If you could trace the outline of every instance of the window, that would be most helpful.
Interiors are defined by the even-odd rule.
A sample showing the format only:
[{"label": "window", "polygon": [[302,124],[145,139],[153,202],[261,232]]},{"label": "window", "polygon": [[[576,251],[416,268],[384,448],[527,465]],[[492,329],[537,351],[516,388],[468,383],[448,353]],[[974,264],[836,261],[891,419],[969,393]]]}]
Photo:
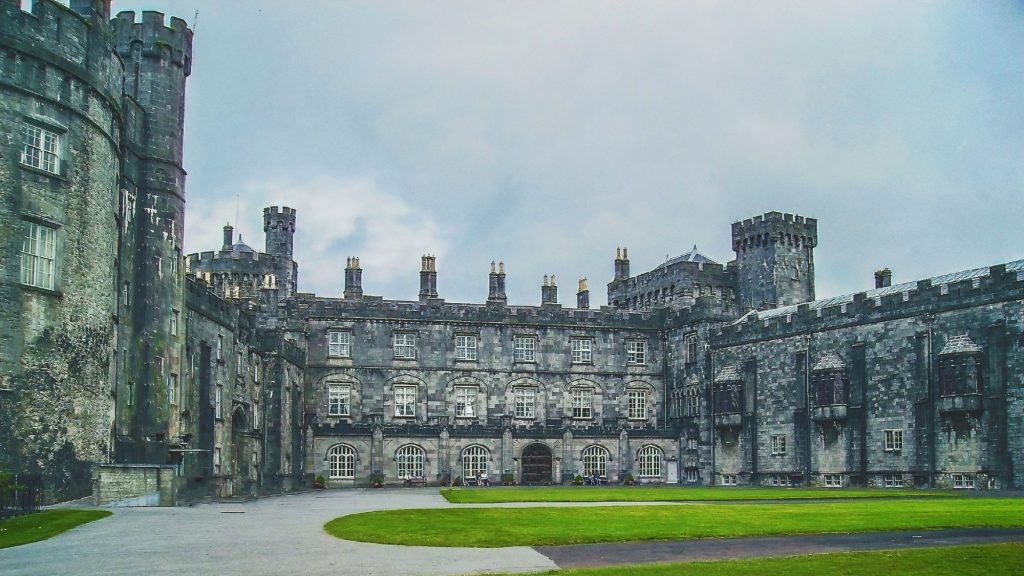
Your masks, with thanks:
[{"label": "window", "polygon": [[412,333],[394,333],[394,357],[400,359],[416,359],[416,334]]},{"label": "window", "polygon": [[697,362],[698,358],[697,335],[696,333],[685,335],[684,340],[684,362],[687,364],[692,364]]},{"label": "window", "polygon": [[813,377],[815,385],[816,405],[823,406],[842,404],[846,403],[846,397],[845,393],[847,376],[844,370],[830,370],[826,371],[816,371]]},{"label": "window", "polygon": [[786,454],[786,435],[772,435],[771,438],[771,455],[782,455]]},{"label": "window", "polygon": [[626,345],[627,365],[642,365],[646,364],[647,345],[647,341],[627,341]]},{"label": "window", "polygon": [[174,310],[170,318],[170,331],[171,335],[176,336],[178,335],[178,331],[179,313],[177,310]]},{"label": "window", "polygon": [[23,148],[20,161],[25,165],[59,175],[60,167],[59,159],[60,139],[59,134],[32,124],[24,124],[23,129]]},{"label": "window", "polygon": [[123,288],[123,302],[125,307],[127,308],[131,306],[131,282],[125,282]]},{"label": "window", "polygon": [[646,418],[646,397],[647,395],[645,390],[628,390],[628,418],[632,420],[641,420]]},{"label": "window", "polygon": [[215,418],[219,419],[223,418],[223,414],[222,410],[223,406],[223,388],[221,385],[217,385],[215,389]]},{"label": "window", "polygon": [[715,383],[715,414],[729,414],[742,413],[744,388],[742,382],[730,381]]},{"label": "window", "polygon": [[582,453],[582,457],[583,471],[585,476],[590,477],[596,475],[600,477],[606,476],[606,469],[608,457],[608,452],[604,447],[598,446],[589,446]]},{"label": "window", "polygon": [[218,361],[223,360],[223,349],[224,339],[222,335],[218,335],[217,345],[216,352],[216,358]]},{"label": "window", "polygon": [[649,445],[641,448],[637,453],[638,471],[640,477],[660,477],[662,474],[662,452],[657,446]]},{"label": "window", "polygon": [[221,474],[222,458],[222,448],[219,446],[215,446],[213,453],[214,474]]},{"label": "window", "polygon": [[963,474],[953,474],[952,477],[954,489],[974,489],[975,485],[974,477]]},{"label": "window", "polygon": [[412,477],[420,477],[424,476],[424,470],[425,452],[421,447],[414,445],[406,445],[397,450],[395,456],[399,479],[404,479]]},{"label": "window", "polygon": [[243,376],[244,372],[244,356],[243,352],[239,351],[236,355],[236,373],[239,377]]},{"label": "window", "polygon": [[167,388],[168,402],[173,405],[177,405],[177,401],[176,394],[178,387],[178,375],[173,373],[167,375]]},{"label": "window", "polygon": [[572,363],[592,363],[592,340],[581,338],[573,338],[571,341],[571,349]]},{"label": "window", "polygon": [[519,362],[534,362],[535,358],[536,338],[532,336],[520,335],[514,335],[514,361]]},{"label": "window", "polygon": [[331,479],[354,479],[356,454],[355,449],[347,445],[337,445],[330,448],[328,452],[327,457],[329,468],[329,475]]},{"label": "window", "polygon": [[351,332],[345,331],[329,331],[329,348],[328,353],[329,357],[350,357],[351,353]]},{"label": "window", "polygon": [[903,430],[900,429],[884,430],[885,438],[885,451],[897,452],[903,450]]},{"label": "window", "polygon": [[127,381],[125,387],[125,399],[126,405],[132,405],[133,401],[134,383],[131,381]]},{"label": "window", "polygon": [[56,229],[31,222],[26,222],[21,254],[21,284],[54,290],[56,246]]},{"label": "window", "polygon": [[691,451],[696,451],[699,447],[699,439],[695,437],[688,437],[686,440],[687,449]]},{"label": "window", "polygon": [[476,400],[478,391],[477,387],[459,386],[455,388],[455,416],[468,418],[476,416]]},{"label": "window", "polygon": [[685,412],[685,416],[695,417],[700,415],[700,394],[698,386],[689,386],[684,390]]},{"label": "window", "polygon": [[792,486],[791,480],[788,475],[778,474],[771,474],[768,478],[768,484],[773,487],[788,487]]},{"label": "window", "polygon": [[328,416],[346,416],[350,415],[351,403],[351,385],[331,384],[328,387]]},{"label": "window", "polygon": [[254,403],[252,414],[253,414],[253,429],[258,430],[260,427],[261,422],[260,413],[260,407],[258,403]]},{"label": "window", "polygon": [[415,416],[415,410],[417,391],[415,386],[396,386],[394,389],[395,403],[395,417],[411,417]]},{"label": "window", "polygon": [[473,361],[477,360],[477,336],[473,335],[456,335],[455,339],[456,347],[456,360],[468,360]]},{"label": "window", "polygon": [[592,397],[593,393],[592,389],[586,388],[577,388],[572,390],[572,402],[573,418],[582,419],[588,419],[592,418]]},{"label": "window", "polygon": [[736,474],[721,474],[721,485],[726,486],[737,486],[738,478]]},{"label": "window", "polygon": [[533,388],[527,388],[515,388],[514,391],[515,418],[530,419],[535,418],[535,406],[536,390]]},{"label": "window", "polygon": [[904,485],[904,480],[902,475],[896,474],[884,474],[883,477],[883,481],[884,487],[889,488],[902,488]]},{"label": "window", "polygon": [[823,480],[824,486],[830,488],[842,488],[842,476],[838,474],[823,474]]},{"label": "window", "polygon": [[699,468],[687,468],[685,471],[685,479],[687,483],[699,483]]},{"label": "window", "polygon": [[487,468],[489,453],[485,447],[478,445],[468,446],[463,452],[462,459],[464,477],[474,477],[487,472]]}]

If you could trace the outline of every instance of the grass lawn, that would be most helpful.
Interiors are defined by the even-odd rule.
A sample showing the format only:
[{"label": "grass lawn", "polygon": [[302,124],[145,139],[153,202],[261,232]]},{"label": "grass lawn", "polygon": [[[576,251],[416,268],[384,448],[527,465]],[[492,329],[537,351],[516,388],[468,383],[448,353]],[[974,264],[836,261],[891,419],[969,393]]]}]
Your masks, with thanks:
[{"label": "grass lawn", "polygon": [[945,497],[960,496],[961,492],[928,490],[788,488],[700,487],[652,487],[630,486],[602,487],[569,486],[565,487],[517,487],[465,488],[444,489],[440,492],[449,502],[458,503],[545,502],[595,502],[714,501],[737,500],[866,498],[922,497]]},{"label": "grass lawn", "polygon": [[325,525],[325,530],[336,537],[358,541],[409,545],[491,547],[574,544],[581,543],[820,533],[835,533],[968,527],[1024,527],[1024,500],[1008,498],[921,498],[892,500],[865,499],[856,501],[818,503],[718,504],[593,507],[479,508],[419,509],[368,512],[335,518]]},{"label": "grass lawn", "polygon": [[0,548],[6,548],[44,540],[86,523],[109,516],[113,513],[106,510],[54,509],[27,515],[0,520]]},{"label": "grass lawn", "polygon": [[850,576],[935,576],[947,574],[961,576],[1018,576],[1024,563],[1024,543],[1008,543],[1004,544],[944,547],[923,549],[849,553],[837,553],[777,558],[666,564],[651,564],[589,569],[578,569],[540,573],[536,576],[729,576],[759,576],[765,574],[784,574],[788,576],[818,576],[822,574]]}]

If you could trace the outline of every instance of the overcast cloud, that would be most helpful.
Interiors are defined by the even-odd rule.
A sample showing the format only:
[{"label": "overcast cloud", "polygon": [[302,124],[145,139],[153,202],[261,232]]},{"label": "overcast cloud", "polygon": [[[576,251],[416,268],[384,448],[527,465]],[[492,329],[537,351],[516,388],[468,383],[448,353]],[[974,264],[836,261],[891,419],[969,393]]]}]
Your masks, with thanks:
[{"label": "overcast cloud", "polygon": [[262,248],[262,206],[276,204],[298,208],[297,254],[300,290],[340,296],[346,255],[360,255],[366,292],[393,298],[416,298],[420,254],[438,255],[439,293],[450,301],[482,302],[490,260],[506,261],[510,302],[537,304],[543,274],[559,275],[562,303],[574,305],[575,278],[589,276],[595,304],[604,302],[616,246],[629,246],[634,274],[696,245],[722,263],[731,259],[729,223],[774,209],[818,217],[820,242],[816,253],[818,297],[869,289],[874,269],[889,266],[897,282],[1023,258],[1021,221],[1024,211],[1024,4],[1017,2],[415,2],[115,0],[114,11],[154,9],[198,23],[187,104],[187,252],[219,248],[222,224],[235,219],[248,244]]}]

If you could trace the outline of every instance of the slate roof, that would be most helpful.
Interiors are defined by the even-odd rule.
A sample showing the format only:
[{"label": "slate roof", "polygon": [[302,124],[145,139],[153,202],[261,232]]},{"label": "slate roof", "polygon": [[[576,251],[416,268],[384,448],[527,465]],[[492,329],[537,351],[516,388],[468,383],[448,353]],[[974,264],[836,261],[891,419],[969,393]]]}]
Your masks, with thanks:
[{"label": "slate roof", "polygon": [[966,354],[974,354],[982,352],[982,348],[972,341],[968,335],[964,334],[951,337],[946,343],[939,355]]},{"label": "slate roof", "polygon": [[240,234],[238,240],[233,246],[232,244],[231,251],[235,253],[240,253],[244,252],[249,253],[255,253],[256,251],[252,248],[243,242]]},{"label": "slate roof", "polygon": [[680,262],[691,262],[717,264],[719,263],[700,253],[696,245],[694,245],[692,250],[679,256],[672,258],[658,267],[667,267]]}]

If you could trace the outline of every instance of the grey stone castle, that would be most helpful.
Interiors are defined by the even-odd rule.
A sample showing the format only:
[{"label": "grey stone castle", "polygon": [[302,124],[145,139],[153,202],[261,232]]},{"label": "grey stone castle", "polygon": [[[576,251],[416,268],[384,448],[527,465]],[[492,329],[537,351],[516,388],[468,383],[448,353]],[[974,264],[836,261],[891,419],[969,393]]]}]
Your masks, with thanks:
[{"label": "grey stone castle", "polygon": [[182,256],[185,174],[182,164],[185,83],[191,68],[192,33],[184,21],[153,12],[111,14],[106,0],[36,1],[29,13],[15,0],[0,2],[0,185],[0,464],[21,473],[42,474],[51,500],[93,494],[100,503],[170,504],[208,497],[241,497],[308,487],[321,475],[330,487],[463,481],[480,476],[540,484],[596,475],[612,482],[718,485],[1020,488],[1024,481],[1024,260],[893,285],[889,270],[877,272],[873,289],[816,301],[814,283],[815,219],[774,212],[737,222],[730,229],[735,260],[722,265],[693,250],[639,275],[631,275],[627,249],[616,253],[606,306],[591,308],[587,282],[580,280],[574,307],[560,304],[556,277],[543,278],[539,306],[507,303],[504,265],[492,263],[481,303],[449,303],[438,294],[436,258],[423,256],[418,299],[398,302],[363,293],[361,260],[351,256],[339,271],[340,297],[301,293],[292,244],[298,216],[290,207],[264,209],[265,249],[250,248],[226,226],[220,250]]}]

